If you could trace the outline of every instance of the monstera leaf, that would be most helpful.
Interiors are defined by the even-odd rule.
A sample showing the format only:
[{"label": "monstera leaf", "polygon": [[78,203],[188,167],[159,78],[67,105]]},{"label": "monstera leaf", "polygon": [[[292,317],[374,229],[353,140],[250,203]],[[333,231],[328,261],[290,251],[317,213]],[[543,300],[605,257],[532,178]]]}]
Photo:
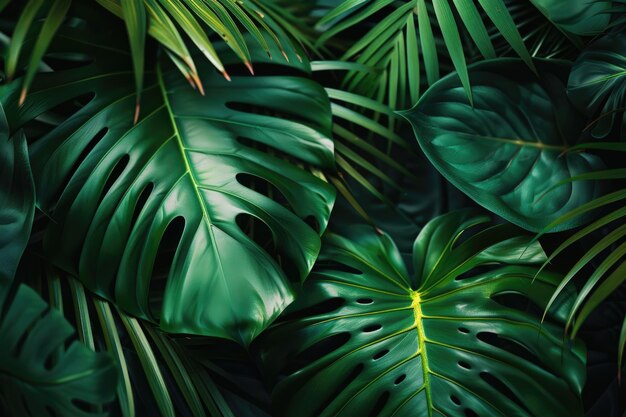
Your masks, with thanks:
[{"label": "monstera leaf", "polygon": [[101,412],[88,411],[93,407],[101,406],[114,399],[116,383],[116,372],[110,357],[92,351],[78,341],[67,344],[68,339],[75,331],[57,310],[52,309],[31,289],[24,285],[19,286],[15,292],[10,292],[10,282],[0,282],[0,369],[0,414],[15,417],[95,417],[108,415]]},{"label": "monstera leaf", "polygon": [[597,120],[592,132],[597,137],[604,137],[609,134],[615,122],[621,121],[622,136],[626,134],[626,36],[623,32],[617,32],[601,38],[592,44],[582,53],[574,64],[568,83],[568,94],[575,105],[589,116]]},{"label": "monstera leaf", "polygon": [[0,254],[0,280],[13,278],[20,258],[28,241],[32,224],[35,207],[34,187],[25,137],[21,132],[10,139],[4,111],[0,105]]},{"label": "monstera leaf", "polygon": [[551,21],[559,28],[566,33],[584,36],[593,36],[605,30],[610,20],[610,15],[608,11],[611,7],[611,0],[571,0],[567,1],[557,0],[530,0],[534,5]]},{"label": "monstera leaf", "polygon": [[[321,87],[306,76],[307,63],[300,63],[292,50],[290,63],[277,59],[271,63],[263,51],[257,51],[254,62],[268,64],[264,72],[280,71],[281,75],[236,76],[233,69],[230,83],[208,64],[197,67],[204,87],[204,96],[190,87],[171,64],[156,63],[154,72],[145,80],[140,119],[133,125],[134,89],[132,66],[122,38],[115,44],[116,35],[125,31],[116,24],[100,17],[62,28],[50,48],[50,56],[73,61],[69,69],[38,76],[23,107],[18,107],[15,82],[0,91],[13,129],[39,116],[67,111],[67,104],[76,100],[81,107],[32,145],[32,161],[39,203],[54,218],[44,245],[56,264],[78,275],[89,289],[115,302],[122,309],[139,317],[156,320],[165,331],[217,336],[248,343],[294,299],[291,281],[305,279],[321,248],[319,234],[325,228],[334,199],[333,188],[308,171],[307,166],[333,167],[333,146],[330,137],[331,114],[328,99]],[[269,229],[278,253],[272,256],[239,227],[238,217],[257,219]],[[175,252],[164,282],[153,277],[156,262],[164,262],[158,255],[160,242],[174,246]],[[295,273],[288,277],[279,263],[278,257],[294,265]],[[225,65],[238,61],[223,48]],[[316,230],[305,221],[310,219],[320,227]]]},{"label": "monstera leaf", "polygon": [[564,346],[560,313],[540,325],[539,318],[524,308],[530,305],[544,305],[559,281],[559,276],[543,272],[533,279],[544,254],[540,246],[508,224],[489,227],[465,239],[466,230],[486,220],[463,210],[438,217],[425,226],[415,241],[413,258],[415,274],[410,277],[394,244],[386,235],[378,236],[369,228],[356,229],[349,237],[329,235],[319,264],[300,298],[286,310],[284,320],[259,339],[261,356],[271,375],[285,375],[274,390],[274,403],[279,415],[290,416],[479,416],[581,416],[582,406],[579,397],[585,374],[585,351],[578,342],[571,348]]},{"label": "monstera leaf", "polygon": [[[418,141],[428,158],[449,181],[481,205],[510,221],[531,231],[539,231],[561,215],[600,195],[599,185],[591,181],[579,181],[556,187],[563,180],[602,167],[600,159],[587,153],[563,153],[578,140],[584,127],[584,118],[578,114],[567,99],[565,85],[570,65],[557,61],[536,61],[540,77],[524,69],[523,62],[513,59],[501,59],[472,65],[470,72],[473,87],[474,105],[469,105],[457,76],[453,73],[435,84],[422,98],[415,107],[403,114],[412,124]],[[585,219],[581,218],[560,225],[558,230],[574,227]]]}]

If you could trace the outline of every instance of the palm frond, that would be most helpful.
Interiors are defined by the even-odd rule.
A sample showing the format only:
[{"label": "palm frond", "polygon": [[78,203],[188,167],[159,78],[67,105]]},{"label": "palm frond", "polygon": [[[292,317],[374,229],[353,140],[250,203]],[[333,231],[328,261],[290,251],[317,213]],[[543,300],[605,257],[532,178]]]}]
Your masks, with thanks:
[{"label": "palm frond", "polygon": [[[543,269],[556,258],[573,245],[585,239],[594,239],[594,233],[600,233],[608,227],[612,230],[599,238],[583,256],[574,263],[556,290],[545,308],[546,313],[559,296],[585,268],[590,267],[590,271],[568,314],[566,328],[572,338],[576,337],[586,320],[599,304],[626,281],[626,224],[624,220],[626,216],[626,188],[621,188],[589,202],[562,216],[546,227],[546,230],[592,210],[611,210],[593,222],[578,231],[559,245],[547,259],[541,269]],[[563,184],[575,181],[626,180],[626,169],[616,168],[591,173],[564,181]],[[574,152],[584,149],[593,149],[614,152],[626,152],[626,145],[622,143],[596,143],[580,144],[569,151]],[[618,363],[620,370],[626,338],[623,330],[620,339]]]},{"label": "palm frond", "polygon": [[389,202],[372,181],[376,180],[396,190],[402,189],[393,177],[397,174],[419,181],[415,175],[394,159],[392,151],[399,148],[402,152],[412,152],[409,143],[395,131],[394,127],[398,121],[397,116],[390,107],[378,101],[360,94],[354,93],[334,85],[332,76],[338,76],[337,71],[353,71],[359,73],[372,74],[376,71],[361,64],[343,61],[312,61],[311,66],[313,71],[318,77],[330,99],[333,118],[333,134],[335,142],[335,156],[340,175],[332,181],[336,185],[341,183],[338,189],[359,213],[367,220],[367,215],[352,195],[346,182],[346,177],[351,178],[380,201]]},{"label": "palm frond", "polygon": [[[120,311],[109,302],[89,293],[78,280],[52,267],[42,267],[36,266],[37,273],[31,273],[29,285],[39,289],[42,296],[47,296],[50,305],[64,314],[67,319],[75,324],[79,340],[93,351],[108,351],[118,370],[117,403],[123,417],[142,415],[140,397],[146,389],[141,384],[147,384],[161,416],[174,416],[181,405],[174,402],[171,393],[179,392],[184,401],[183,406],[189,410],[194,417],[210,415],[233,416],[230,407],[224,399],[218,387],[211,381],[211,388],[199,388],[200,378],[197,374],[197,364],[190,359],[189,355],[175,339],[163,333],[153,325],[134,318]],[[140,374],[131,363],[135,355],[140,361]],[[212,376],[203,374],[201,380],[210,380]],[[29,262],[30,266],[35,265],[39,261]]]},{"label": "palm frond", "polygon": [[371,0],[363,1],[345,0],[318,21],[318,29],[324,31],[317,42],[320,46],[336,35],[371,20],[382,14],[382,18],[343,54],[342,60],[354,60],[358,63],[381,69],[380,77],[367,77],[362,74],[349,73],[345,81],[351,90],[376,92],[380,89],[390,92],[385,100],[393,108],[404,108],[414,104],[419,95],[419,78],[420,66],[419,55],[421,54],[428,85],[434,83],[440,76],[439,42],[444,46],[455,70],[459,75],[468,98],[471,103],[471,87],[467,69],[466,53],[463,46],[462,31],[466,31],[484,58],[495,58],[495,51],[485,23],[489,21],[530,68],[534,68],[530,55],[510,13],[502,0],[479,1],[480,7],[471,0],[455,0],[452,8],[448,1],[440,0],[416,0],[398,3],[388,0]]}]

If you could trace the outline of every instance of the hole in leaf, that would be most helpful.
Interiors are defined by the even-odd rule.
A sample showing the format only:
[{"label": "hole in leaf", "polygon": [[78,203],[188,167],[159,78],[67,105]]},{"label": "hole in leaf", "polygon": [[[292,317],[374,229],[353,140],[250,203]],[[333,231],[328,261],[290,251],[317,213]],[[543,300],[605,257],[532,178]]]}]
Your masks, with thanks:
[{"label": "hole in leaf", "polygon": [[465,409],[464,412],[466,417],[479,417],[479,416],[476,412],[471,409]]},{"label": "hole in leaf", "polygon": [[470,369],[472,368],[470,364],[464,361],[459,361],[458,364],[461,367],[469,370]]},{"label": "hole in leaf", "polygon": [[129,155],[125,155],[118,160],[108,177],[104,187],[101,192],[98,204],[99,205],[105,197],[110,190],[114,184],[120,177],[129,163],[130,159]]},{"label": "hole in leaf", "polygon": [[466,334],[469,334],[470,332],[470,330],[464,327],[460,327],[458,328],[459,332]]},{"label": "hole in leaf", "polygon": [[[67,173],[64,180],[63,184],[68,184],[73,177],[76,172],[85,159],[92,151],[95,147],[100,141],[108,132],[108,128],[103,128],[91,138],[74,163],[71,168]],[[56,191],[51,197],[51,200],[47,202],[53,206],[60,198],[65,187],[60,187]]]},{"label": "hole in leaf", "polygon": [[507,307],[514,308],[532,315],[538,318],[541,318],[543,314],[543,309],[540,307],[528,297],[520,293],[512,292],[493,294],[490,298],[499,304]]},{"label": "hole in leaf", "polygon": [[51,310],[49,306],[42,311],[39,315],[32,317],[32,321],[28,324],[19,338],[13,349],[12,354],[16,358],[20,356],[20,354],[24,347],[26,340],[31,333],[33,329],[41,319],[45,317],[49,314]]},{"label": "hole in leaf", "polygon": [[516,404],[527,413],[530,415],[532,414],[521,399],[517,397],[509,387],[503,382],[491,373],[481,372],[480,377],[486,382]]},{"label": "hole in leaf", "polygon": [[143,208],[147,202],[154,188],[154,184],[151,182],[145,186],[140,195],[136,203],[135,207],[131,221],[129,230],[132,230]]},{"label": "hole in leaf", "polygon": [[331,336],[319,341],[301,352],[294,356],[289,365],[285,370],[286,374],[291,374],[296,371],[332,352],[344,345],[350,338],[350,334],[346,332],[342,332]]},{"label": "hole in leaf", "polygon": [[236,216],[236,222],[241,231],[247,235],[250,239],[267,252],[271,254],[275,252],[275,246],[271,230],[266,223],[251,214],[245,213],[241,213]]},{"label": "hole in leaf", "polygon": [[248,103],[230,101],[226,103],[226,107],[232,110],[248,113],[262,115],[270,116],[278,119],[287,120],[308,126],[312,125],[311,121],[303,116],[299,109],[295,109],[293,112],[273,107],[271,102],[269,102],[263,106],[260,106]]},{"label": "hole in leaf", "polygon": [[370,298],[360,298],[355,301],[359,304],[366,305],[374,303],[372,302],[374,301]]},{"label": "hole in leaf", "polygon": [[295,262],[280,249],[275,244],[273,233],[267,224],[253,215],[246,213],[239,213],[236,217],[236,222],[241,231],[244,233],[271,257],[272,257],[284,272],[286,276],[292,280],[296,281],[300,274],[299,270]]},{"label": "hole in leaf", "polygon": [[453,403],[457,405],[461,405],[461,400],[460,402],[459,398],[454,395],[451,395],[450,398]]},{"label": "hole in leaf", "polygon": [[39,138],[48,133],[51,128],[56,126],[61,122],[66,120],[96,97],[94,92],[90,92],[69,99],[57,104],[38,115],[36,119],[28,122],[24,127],[26,133],[26,137],[29,144],[36,142]]},{"label": "hole in leaf", "polygon": [[387,349],[385,349],[377,353],[373,356],[373,360],[377,360],[385,356],[390,351]]},{"label": "hole in leaf", "polygon": [[325,400],[321,403],[316,412],[309,415],[319,416],[337,397],[341,393],[356,379],[363,370],[364,366],[361,362],[360,364],[356,365],[352,370],[340,384],[338,384],[336,389],[329,393]]},{"label": "hole in leaf", "polygon": [[381,329],[382,327],[382,325],[378,324],[367,325],[362,331],[365,333],[368,333],[376,331]]},{"label": "hole in leaf", "polygon": [[380,395],[371,411],[369,415],[371,417],[375,417],[380,415],[382,411],[389,399],[390,395],[388,391],[385,391]]},{"label": "hole in leaf", "polygon": [[483,274],[487,274],[501,267],[501,264],[494,263],[496,264],[482,265],[476,266],[468,271],[459,275],[454,279],[457,281],[461,281],[472,278],[476,277]]},{"label": "hole in leaf", "polygon": [[314,305],[310,307],[306,308],[290,313],[284,314],[282,320],[286,321],[290,320],[294,320],[303,318],[326,314],[334,311],[340,308],[345,304],[345,299],[338,297],[334,297]]},{"label": "hole in leaf", "polygon": [[317,219],[312,215],[310,215],[306,217],[305,216],[304,220],[315,232],[319,234],[321,229],[320,230],[320,225]]},{"label": "hole in leaf", "polygon": [[46,406],[45,408],[46,412],[49,416],[50,417],[59,417],[55,410],[50,406]]},{"label": "hole in leaf", "polygon": [[406,379],[406,374],[403,374],[401,375],[395,379],[394,384],[397,385],[398,385]]},{"label": "hole in leaf", "polygon": [[245,173],[239,173],[236,175],[236,179],[241,185],[267,197],[280,204],[291,212],[294,212],[293,208],[289,203],[285,197],[280,191],[280,190],[267,180],[258,176]]},{"label": "hole in leaf", "polygon": [[242,145],[246,147],[251,148],[277,158],[282,159],[291,163],[295,165],[300,162],[297,158],[282,150],[274,146],[268,145],[262,142],[244,137],[237,137],[237,141]]},{"label": "hole in leaf", "polygon": [[80,68],[86,66],[90,64],[94,61],[93,58],[85,54],[79,53],[64,54],[60,53],[46,53],[45,63],[56,71],[73,69]]},{"label": "hole in leaf", "polygon": [[149,288],[149,305],[151,313],[155,318],[160,316],[160,310],[165,288],[176,252],[183,234],[185,226],[185,220],[182,216],[178,216],[170,221],[162,237],[157,250],[153,266],[152,275]]},{"label": "hole in leaf", "polygon": [[330,260],[318,260],[314,267],[314,270],[319,272],[324,271],[329,271],[344,272],[357,275],[361,275],[364,273],[358,269],[352,267],[342,263],[336,261]]},{"label": "hole in leaf", "polygon": [[89,403],[83,400],[74,398],[71,402],[75,407],[84,412],[90,413],[89,412],[93,410],[92,409],[92,404]]},{"label": "hole in leaf", "polygon": [[540,364],[544,362],[524,346],[518,342],[506,339],[494,333],[486,332],[480,332],[476,335],[478,339],[493,346],[509,352],[534,364]]}]

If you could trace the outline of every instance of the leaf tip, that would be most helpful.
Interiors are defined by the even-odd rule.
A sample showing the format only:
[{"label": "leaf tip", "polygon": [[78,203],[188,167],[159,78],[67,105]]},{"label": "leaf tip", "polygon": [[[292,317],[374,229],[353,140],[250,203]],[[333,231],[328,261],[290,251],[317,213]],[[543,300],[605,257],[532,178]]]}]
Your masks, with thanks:
[{"label": "leaf tip", "polygon": [[27,94],[27,89],[25,88],[23,88],[20,93],[19,101],[18,102],[18,106],[22,106],[24,104]]},{"label": "leaf tip", "polygon": [[255,75],[254,70],[252,65],[249,61],[245,61],[244,63],[251,75]]},{"label": "leaf tip", "polygon": [[135,111],[134,115],[133,124],[136,125],[138,121],[140,113],[140,99],[138,96],[135,107]]}]

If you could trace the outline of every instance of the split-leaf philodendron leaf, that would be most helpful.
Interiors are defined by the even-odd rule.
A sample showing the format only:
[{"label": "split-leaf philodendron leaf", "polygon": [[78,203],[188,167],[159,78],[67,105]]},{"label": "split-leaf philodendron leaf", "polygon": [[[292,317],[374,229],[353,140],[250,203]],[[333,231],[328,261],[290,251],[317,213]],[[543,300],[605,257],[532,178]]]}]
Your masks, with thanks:
[{"label": "split-leaf philodendron leaf", "polygon": [[626,138],[626,32],[616,32],[605,36],[590,45],[579,57],[575,63],[569,76],[568,89],[568,94],[575,105],[594,121],[592,133],[597,137],[605,137],[610,133],[616,121],[621,123],[621,135]]},{"label": "split-leaf philodendron leaf", "polygon": [[10,281],[0,281],[0,415],[15,417],[104,417],[108,414],[91,410],[100,407],[114,399],[117,377],[115,368],[108,354],[94,352],[76,340],[66,344],[75,331],[58,310],[52,309],[34,290],[22,284],[12,293]]},{"label": "split-leaf philodendron leaf", "polygon": [[14,137],[9,137],[9,131],[4,111],[0,105],[0,254],[0,280],[12,280],[21,256],[29,239],[35,208],[34,185],[30,165],[26,140],[22,132],[18,132]]},{"label": "split-leaf philodendron leaf", "polygon": [[[562,61],[535,61],[539,76],[524,68],[523,62],[517,59],[499,59],[475,64],[470,67],[474,105],[470,105],[456,73],[449,75],[432,86],[413,109],[403,113],[413,126],[418,142],[431,162],[452,183],[482,206],[527,230],[540,231],[563,214],[600,195],[599,184],[593,181],[579,181],[557,186],[562,180],[603,167],[601,160],[595,156],[584,152],[568,153],[568,149],[578,141],[584,128],[584,118],[573,108],[566,95],[566,84],[570,65]],[[586,218],[577,218],[560,225],[552,231],[568,229],[579,225]]]},{"label": "split-leaf philodendron leaf", "polygon": [[488,227],[466,237],[476,225],[487,220],[466,210],[438,217],[427,224],[414,242],[413,273],[409,274],[394,243],[385,235],[379,236],[369,227],[356,228],[349,236],[329,235],[319,261],[300,298],[286,310],[284,319],[258,340],[260,354],[271,375],[282,377],[274,393],[274,400],[279,416],[332,416],[497,417],[509,416],[540,417],[582,416],[580,396],[585,374],[585,351],[580,342],[564,343],[562,323],[568,302],[565,298],[542,325],[530,306],[544,306],[561,279],[559,275],[543,272],[533,279],[545,256],[540,246],[518,228],[507,224]]},{"label": "split-leaf philodendron leaf", "polygon": [[[309,64],[299,62],[294,51],[289,52],[291,65],[281,58],[272,61],[261,51],[255,52],[255,63],[281,66],[288,76],[233,76],[230,83],[207,63],[198,67],[205,95],[193,90],[172,64],[163,61],[145,78],[140,120],[134,125],[135,87],[130,56],[124,49],[126,39],[119,39],[119,48],[114,47],[119,26],[101,27],[94,18],[61,29],[49,52],[58,58],[77,61],[75,68],[38,75],[22,108],[17,106],[18,94],[14,83],[0,89],[1,99],[15,111],[7,116],[14,129],[67,102],[82,101],[85,105],[32,145],[32,160],[39,205],[53,217],[44,245],[49,256],[60,266],[76,274],[93,292],[115,301],[120,308],[139,317],[159,321],[162,330],[228,338],[247,344],[269,324],[293,299],[292,281],[298,282],[307,276],[320,250],[320,233],[325,229],[334,199],[334,190],[306,167],[333,167],[333,146],[330,136],[331,115],[329,101],[323,89],[305,75]],[[295,273],[288,277],[279,262],[243,231],[236,221],[239,215],[252,216],[268,226],[279,254],[295,266]],[[152,274],[160,243],[169,226],[178,221],[180,236],[165,284],[155,284]],[[273,186],[273,198],[242,184],[249,177]],[[239,61],[222,46],[225,65]],[[312,217],[320,231],[306,223]]]}]

